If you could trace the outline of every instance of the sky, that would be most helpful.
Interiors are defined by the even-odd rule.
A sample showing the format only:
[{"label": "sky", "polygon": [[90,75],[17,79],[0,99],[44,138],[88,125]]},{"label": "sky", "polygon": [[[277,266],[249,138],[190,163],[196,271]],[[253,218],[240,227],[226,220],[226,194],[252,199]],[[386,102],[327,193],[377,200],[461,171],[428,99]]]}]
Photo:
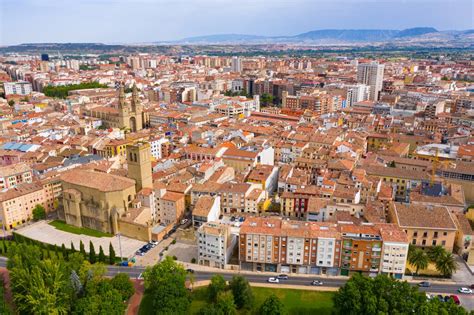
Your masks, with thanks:
[{"label": "sky", "polygon": [[420,26],[430,26],[442,30],[462,30],[474,28],[474,0],[469,0],[0,0],[0,45],[8,45],[25,43],[67,42],[127,43],[140,43],[175,40],[195,36],[218,34],[293,35],[317,29],[401,29]]}]

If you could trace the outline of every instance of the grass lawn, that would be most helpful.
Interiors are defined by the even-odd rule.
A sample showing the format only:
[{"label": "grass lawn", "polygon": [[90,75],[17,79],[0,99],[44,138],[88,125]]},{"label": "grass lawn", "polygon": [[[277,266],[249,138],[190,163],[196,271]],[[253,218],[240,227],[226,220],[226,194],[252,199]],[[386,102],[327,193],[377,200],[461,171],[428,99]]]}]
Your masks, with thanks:
[{"label": "grass lawn", "polygon": [[[420,275],[431,276],[439,276],[441,275],[439,271],[436,270],[436,267],[434,263],[430,262],[429,261],[428,267],[425,269],[420,269],[419,272]],[[413,275],[416,271],[416,268],[407,262],[407,264],[406,268],[410,270],[412,273]]]},{"label": "grass lawn", "polygon": [[48,224],[59,230],[75,234],[80,234],[95,237],[111,237],[114,235],[107,233],[105,233],[91,229],[88,228],[78,227],[66,224],[64,221],[56,220],[53,221]]},{"label": "grass lawn", "polygon": [[[252,287],[255,297],[255,304],[254,309],[250,312],[237,312],[240,314],[258,314],[258,310],[260,306],[268,296],[272,293],[278,296],[283,303],[290,314],[331,314],[333,307],[333,303],[332,298],[334,294],[333,292],[328,292],[304,290],[268,288]],[[206,298],[206,287],[196,288],[192,293],[193,300],[189,312],[191,314],[197,314],[201,308],[205,307],[207,303]],[[152,304],[152,300],[145,294],[142,300],[138,314],[141,315],[151,314],[153,309]]]}]

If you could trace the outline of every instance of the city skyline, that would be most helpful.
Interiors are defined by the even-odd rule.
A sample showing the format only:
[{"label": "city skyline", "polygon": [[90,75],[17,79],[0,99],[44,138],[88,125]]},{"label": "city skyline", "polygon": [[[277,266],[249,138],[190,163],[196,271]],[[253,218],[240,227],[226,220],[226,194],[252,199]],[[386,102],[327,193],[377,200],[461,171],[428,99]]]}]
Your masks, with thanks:
[{"label": "city skyline", "polygon": [[[270,9],[264,0],[253,1],[245,0],[237,3],[226,0],[207,0],[196,2],[187,0],[167,1],[138,0],[133,2],[121,0],[54,1],[22,0],[18,1],[2,0],[0,6],[0,45],[8,45],[24,43],[56,42],[142,43],[178,40],[189,37],[228,33],[273,36],[287,36],[320,29],[401,29],[424,26],[433,27],[439,30],[463,30],[473,28],[473,3],[467,0],[437,1],[417,0],[413,1],[391,0],[386,1],[360,0],[315,1],[307,0],[290,1],[286,0],[273,1]],[[380,12],[390,12],[390,19],[385,15]]]}]

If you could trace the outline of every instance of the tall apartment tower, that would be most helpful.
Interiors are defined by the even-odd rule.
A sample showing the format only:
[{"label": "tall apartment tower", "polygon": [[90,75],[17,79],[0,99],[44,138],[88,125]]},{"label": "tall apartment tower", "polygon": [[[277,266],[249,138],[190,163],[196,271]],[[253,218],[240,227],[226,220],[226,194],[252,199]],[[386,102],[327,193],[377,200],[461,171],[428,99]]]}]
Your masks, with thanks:
[{"label": "tall apartment tower", "polygon": [[231,71],[234,72],[238,72],[240,73],[242,71],[241,58],[237,57],[232,57],[231,66]]},{"label": "tall apartment tower", "polygon": [[384,69],[384,65],[382,65],[377,62],[372,62],[370,63],[359,64],[357,69],[357,82],[370,86],[370,92],[369,99],[375,101],[379,100],[379,94],[382,89]]},{"label": "tall apartment tower", "polygon": [[143,188],[153,188],[152,177],[151,156],[151,148],[149,143],[145,142],[127,146],[127,155],[128,177],[136,180],[136,191],[139,192]]}]

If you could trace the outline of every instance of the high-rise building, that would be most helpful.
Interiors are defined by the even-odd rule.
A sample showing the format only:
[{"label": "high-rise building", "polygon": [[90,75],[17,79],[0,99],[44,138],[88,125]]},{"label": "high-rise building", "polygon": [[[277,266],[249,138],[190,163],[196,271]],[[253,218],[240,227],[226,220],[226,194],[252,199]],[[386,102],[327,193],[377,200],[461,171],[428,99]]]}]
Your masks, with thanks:
[{"label": "high-rise building", "polygon": [[357,82],[360,83],[365,84],[370,86],[370,94],[369,96],[370,100],[377,101],[379,98],[379,94],[382,89],[383,82],[384,66],[376,62],[370,63],[358,64],[357,77]]},{"label": "high-rise building", "polygon": [[348,107],[350,107],[355,103],[363,101],[368,100],[370,96],[370,88],[368,85],[364,84],[357,84],[355,85],[347,86],[346,105]]},{"label": "high-rise building", "polygon": [[237,57],[233,57],[232,59],[231,66],[231,71],[234,72],[241,72],[242,68],[241,58]]}]

